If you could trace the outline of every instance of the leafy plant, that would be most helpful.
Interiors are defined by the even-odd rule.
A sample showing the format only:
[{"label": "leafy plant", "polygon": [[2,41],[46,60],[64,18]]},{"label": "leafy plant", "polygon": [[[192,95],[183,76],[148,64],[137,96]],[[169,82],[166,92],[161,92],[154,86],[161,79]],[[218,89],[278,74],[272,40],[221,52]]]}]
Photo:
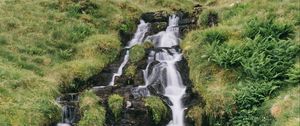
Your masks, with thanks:
[{"label": "leafy plant", "polygon": [[258,35],[262,36],[263,38],[268,37],[272,37],[278,39],[285,39],[292,38],[294,35],[294,29],[292,25],[290,24],[275,23],[274,21],[274,17],[270,16],[265,20],[258,20],[258,18],[251,19],[247,24],[245,28],[245,31],[244,36],[253,39]]},{"label": "leafy plant", "polygon": [[223,68],[236,67],[240,65],[240,60],[244,57],[242,57],[240,48],[239,47],[231,46],[226,44],[222,44],[224,45],[216,46],[216,48],[214,50],[213,54],[212,52],[212,61],[216,62],[219,65],[225,67]]},{"label": "leafy plant", "polygon": [[287,81],[288,82],[292,84],[298,85],[297,84],[299,85],[300,83],[300,62],[297,63],[293,66],[295,67],[291,67],[287,73],[288,78]]},{"label": "leafy plant", "polygon": [[294,43],[290,40],[277,40],[274,38],[269,37],[265,38],[263,38],[259,36],[258,36],[253,40],[248,40],[247,42],[244,46],[242,50],[243,54],[243,59],[242,57],[241,63],[243,67],[245,73],[255,79],[267,79],[265,80],[278,79],[283,80],[285,77],[286,71],[294,64],[294,60],[293,60],[298,52],[300,51],[300,47]]},{"label": "leafy plant", "polygon": [[269,99],[269,98],[276,89],[279,87],[273,84],[275,83],[271,82],[257,82],[248,81],[246,82],[240,82],[238,86],[240,87],[238,92],[235,95],[235,105],[237,110],[234,114],[230,121],[233,125],[241,126],[248,125],[265,125],[261,123],[269,124],[268,120],[269,121],[270,121],[269,117],[265,117],[265,120],[262,120],[261,116],[265,116],[262,114],[258,114],[258,107],[260,107],[263,102]]}]

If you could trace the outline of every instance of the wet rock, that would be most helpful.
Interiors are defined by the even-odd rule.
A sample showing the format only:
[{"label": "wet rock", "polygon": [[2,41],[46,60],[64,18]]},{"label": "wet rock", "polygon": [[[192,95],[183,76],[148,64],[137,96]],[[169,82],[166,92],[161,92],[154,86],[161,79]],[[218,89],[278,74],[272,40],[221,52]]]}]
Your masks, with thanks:
[{"label": "wet rock", "polygon": [[113,89],[113,87],[111,86],[95,86],[97,87],[93,87],[93,91],[94,91],[96,95],[102,98],[106,98],[112,93]]}]

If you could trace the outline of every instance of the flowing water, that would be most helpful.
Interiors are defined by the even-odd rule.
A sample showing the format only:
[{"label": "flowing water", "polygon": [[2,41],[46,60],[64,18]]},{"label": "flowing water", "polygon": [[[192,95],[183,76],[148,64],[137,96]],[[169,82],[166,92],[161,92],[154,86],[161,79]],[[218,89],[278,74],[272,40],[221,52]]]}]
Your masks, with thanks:
[{"label": "flowing water", "polygon": [[78,109],[77,111],[78,106],[79,98],[77,93],[67,93],[57,98],[56,100],[60,105],[61,103],[62,109],[62,119],[61,123],[57,124],[60,126],[69,126],[71,124],[76,123],[74,122],[78,119],[76,117],[78,113]]},{"label": "flowing water", "polygon": [[[123,61],[119,67],[117,72],[113,74],[112,80],[109,84],[110,86],[114,86],[115,77],[122,75],[123,68],[127,63],[129,59],[129,54],[130,48],[137,44],[141,44],[144,40],[146,38],[146,41],[151,41],[155,47],[161,51],[151,51],[148,56],[147,65],[143,73],[145,85],[137,87],[134,91],[140,92],[144,96],[149,96],[148,86],[150,86],[155,83],[159,82],[162,88],[159,92],[160,93],[168,98],[171,102],[169,105],[172,111],[172,120],[166,125],[171,126],[184,126],[184,107],[182,103],[182,98],[185,93],[186,89],[180,74],[178,70],[176,65],[178,61],[182,60],[182,55],[179,49],[177,49],[173,46],[178,46],[180,42],[179,35],[179,31],[178,24],[179,18],[174,15],[169,18],[169,24],[166,30],[150,36],[146,37],[146,34],[149,29],[149,24],[141,20],[136,32],[132,40],[127,43],[129,44],[125,47],[126,51]],[[150,65],[155,62],[157,63],[151,67],[151,73],[149,73]],[[104,86],[93,87],[96,88],[103,88]]]},{"label": "flowing water", "polygon": [[[162,31],[157,34],[147,37],[146,40],[150,41],[154,44],[155,48],[162,48],[162,50],[158,52],[154,55],[150,53],[148,60],[148,64],[145,70],[144,69],[145,86],[147,86],[157,82],[160,82],[163,89],[161,92],[164,96],[168,97],[172,103],[170,107],[172,111],[172,119],[167,126],[184,126],[184,107],[182,103],[182,98],[185,93],[186,89],[185,85],[184,85],[180,74],[176,67],[176,63],[182,59],[182,54],[178,50],[173,47],[178,46],[180,42],[179,36],[179,32],[178,23],[179,18],[174,15],[169,18],[169,24],[166,31]],[[154,66],[150,75],[148,77],[148,72],[149,66],[154,60],[160,62]],[[141,88],[143,87],[138,87]]]},{"label": "flowing water", "polygon": [[134,37],[130,40],[128,44],[125,48],[126,49],[126,53],[124,57],[123,61],[119,67],[117,73],[114,73],[111,81],[109,84],[111,86],[113,86],[115,81],[115,77],[121,76],[122,75],[124,66],[126,65],[129,59],[129,48],[133,47],[134,45],[141,44],[143,41],[145,37],[146,32],[149,30],[149,24],[144,22],[143,20],[140,20],[140,25],[139,23],[136,33],[135,31]]}]

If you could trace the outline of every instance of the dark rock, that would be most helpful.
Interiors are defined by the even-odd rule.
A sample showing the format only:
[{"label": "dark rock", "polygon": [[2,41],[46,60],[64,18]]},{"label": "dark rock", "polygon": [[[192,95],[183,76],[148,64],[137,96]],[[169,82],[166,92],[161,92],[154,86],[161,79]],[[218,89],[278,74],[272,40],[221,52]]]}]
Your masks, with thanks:
[{"label": "dark rock", "polygon": [[113,89],[113,87],[111,86],[95,86],[97,87],[93,87],[93,91],[94,91],[96,95],[102,98],[106,98],[112,93]]},{"label": "dark rock", "polygon": [[141,15],[141,19],[145,21],[146,22],[151,22],[149,23],[156,22],[168,22],[168,20],[169,14],[165,11],[159,11],[155,12],[148,12],[144,13]]}]

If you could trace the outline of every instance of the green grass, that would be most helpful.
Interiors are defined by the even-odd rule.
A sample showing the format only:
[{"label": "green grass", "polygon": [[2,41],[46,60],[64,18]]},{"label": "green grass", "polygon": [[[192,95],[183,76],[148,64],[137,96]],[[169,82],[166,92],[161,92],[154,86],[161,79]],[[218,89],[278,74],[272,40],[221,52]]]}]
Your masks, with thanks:
[{"label": "green grass", "polygon": [[[73,85],[74,78],[84,80],[98,72],[115,58],[120,50],[120,44],[117,33],[119,29],[124,28],[120,26],[124,20],[129,21],[129,26],[133,25],[131,21],[136,20],[142,12],[154,11],[163,9],[169,11],[180,8],[188,9],[192,8],[193,2],[191,1],[182,2],[164,1],[163,2],[136,0],[138,1],[116,1],[94,0],[81,1],[76,3],[71,0],[40,0],[36,1],[30,0],[4,0],[0,2],[0,93],[0,125],[46,125],[60,120],[60,107],[55,101],[56,97],[63,91],[76,88],[83,85]],[[87,120],[95,117],[90,115],[99,114],[102,110],[93,111],[98,108],[94,108],[86,111],[92,114],[83,114],[83,120]],[[82,120],[81,124],[96,125]]]},{"label": "green grass", "polygon": [[[293,90],[297,88],[299,77],[297,67],[298,62],[296,57],[299,53],[300,46],[299,43],[299,26],[297,22],[298,13],[294,10],[300,10],[299,6],[295,5],[296,1],[292,0],[280,1],[271,1],[267,0],[257,1],[243,1],[237,4],[233,1],[221,1],[216,1],[210,6],[206,6],[207,11],[199,16],[202,18],[206,18],[209,12],[217,13],[219,17],[219,25],[210,28],[202,27],[189,33],[183,41],[181,46],[189,64],[190,70],[190,77],[193,82],[194,87],[193,91],[202,95],[205,102],[205,106],[197,109],[202,116],[207,116],[210,125],[275,125],[278,121],[268,112],[269,108],[264,107],[264,103],[269,102],[282,93],[281,91],[293,85],[289,90]],[[298,121],[287,116],[287,120],[291,121],[283,125],[295,124]],[[298,111],[290,112],[289,110],[288,114],[299,115]],[[200,116],[196,114],[189,114],[194,119]]]}]

